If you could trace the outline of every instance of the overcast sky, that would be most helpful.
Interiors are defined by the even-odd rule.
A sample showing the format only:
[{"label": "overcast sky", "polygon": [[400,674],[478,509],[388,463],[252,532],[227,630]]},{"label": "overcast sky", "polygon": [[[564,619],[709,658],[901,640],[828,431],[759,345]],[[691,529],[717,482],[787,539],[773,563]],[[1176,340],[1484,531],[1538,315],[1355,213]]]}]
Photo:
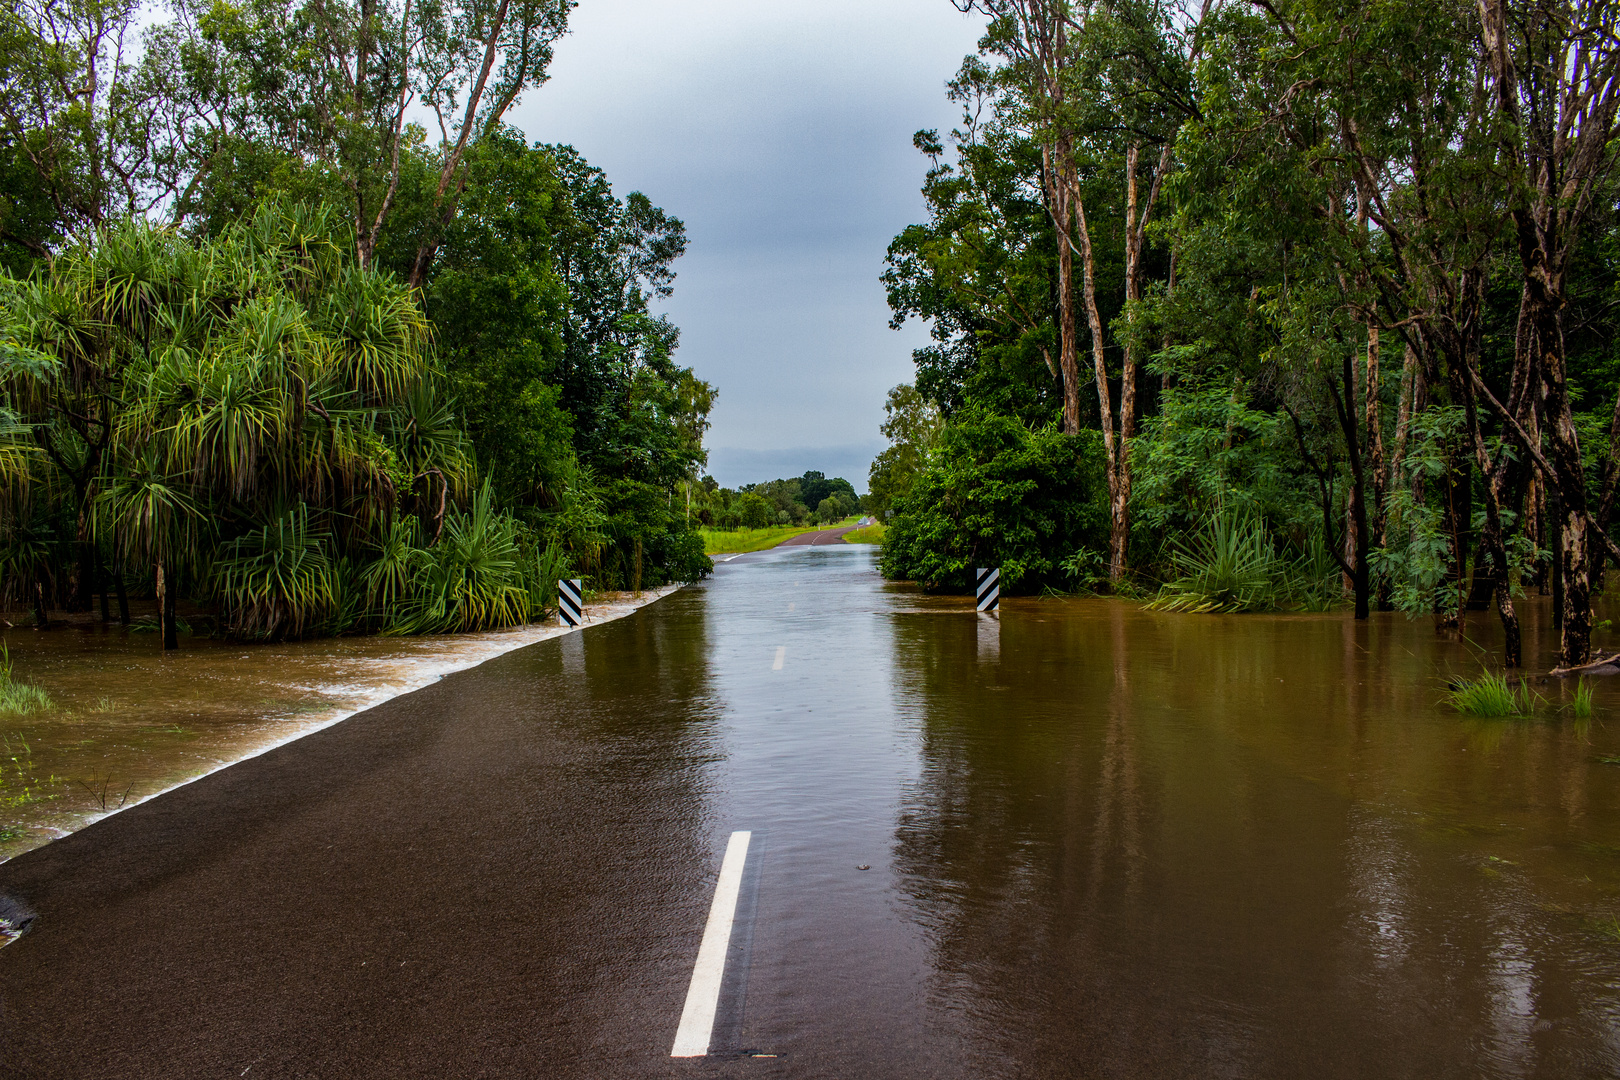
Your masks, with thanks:
[{"label": "overcast sky", "polygon": [[509,116],[532,140],[569,143],[607,173],[620,197],[637,189],[687,224],[689,243],[667,311],[681,330],[680,360],[720,390],[709,437],[710,471],[726,486],[801,474],[808,468],[846,477],[864,493],[870,460],[885,444],[878,430],[886,390],[913,377],[909,352],[927,339],[920,324],[892,332],[880,279],[888,241],[924,214],[919,189],[927,164],[910,143],[916,129],[954,127],[958,112],[945,98],[944,84],[975,45],[980,25],[943,0],[582,0],[557,51],[550,82],[529,94]]}]

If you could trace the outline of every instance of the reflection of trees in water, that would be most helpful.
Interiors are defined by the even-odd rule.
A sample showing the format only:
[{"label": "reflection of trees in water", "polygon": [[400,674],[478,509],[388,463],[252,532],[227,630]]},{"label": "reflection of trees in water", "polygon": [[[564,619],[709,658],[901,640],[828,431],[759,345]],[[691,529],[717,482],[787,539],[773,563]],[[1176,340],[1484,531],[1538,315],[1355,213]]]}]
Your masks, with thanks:
[{"label": "reflection of trees in water", "polygon": [[1124,609],[1116,604],[1110,610],[1109,623],[1113,679],[1106,711],[1107,718],[1101,756],[1101,766],[1094,799],[1095,818],[1091,888],[1094,903],[1105,878],[1105,860],[1113,852],[1123,858],[1128,897],[1135,897],[1139,891],[1144,859],[1140,831],[1141,809],[1138,790],[1130,704],[1130,682]]},{"label": "reflection of trees in water", "polygon": [[899,810],[894,861],[907,902],[929,931],[941,994],[976,1023],[976,1039],[1003,1061],[1069,1060],[1144,1076],[1190,1070],[1211,1075],[1283,1075],[1320,1061],[1388,1062],[1396,1073],[1479,1071],[1509,1075],[1583,1057],[1614,1067],[1620,1051],[1608,1044],[1620,998],[1620,956],[1581,919],[1614,893],[1587,884],[1593,863],[1571,851],[1588,829],[1618,825],[1614,785],[1605,803],[1592,798],[1594,747],[1564,722],[1475,727],[1439,707],[1440,671],[1468,669],[1473,654],[1420,623],[1342,619],[1160,616],[1103,602],[1003,612],[999,660],[983,664],[970,619],[922,616],[893,620],[897,707],[917,720],[921,773]]}]

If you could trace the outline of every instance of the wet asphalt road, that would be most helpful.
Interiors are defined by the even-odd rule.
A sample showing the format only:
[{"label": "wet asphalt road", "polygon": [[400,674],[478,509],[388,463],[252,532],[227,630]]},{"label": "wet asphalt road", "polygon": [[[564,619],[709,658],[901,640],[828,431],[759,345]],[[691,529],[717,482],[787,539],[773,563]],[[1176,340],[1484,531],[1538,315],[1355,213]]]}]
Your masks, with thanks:
[{"label": "wet asphalt road", "polygon": [[[124,812],[0,866],[0,892],[37,913],[32,931],[0,950],[0,1078],[664,1077],[901,1078],[1599,1078],[1620,1069],[1620,726],[1538,723],[1480,729],[1436,708],[1433,675],[1469,659],[1419,622],[1299,616],[1176,617],[1113,601],[1010,600],[998,618],[976,616],[967,597],[925,597],[878,579],[873,548],[829,543],[761,551],[627,618],[516,651]],[[751,831],[708,1058],[669,1057],[730,834]]]},{"label": "wet asphalt road", "polygon": [[[862,668],[880,677],[863,632],[828,634],[851,616],[871,617],[869,557],[841,545],[836,555],[764,553],[630,617],[517,651],[176,790],[0,866],[0,890],[37,913],[32,930],[0,953],[0,1075],[20,1077],[492,1077],[757,1075],[930,1075],[953,1072],[916,1020],[922,957],[885,902],[885,880],[854,867],[882,862],[892,818],[892,749],[884,732],[861,736]],[[669,1055],[727,833],[748,826],[758,831],[711,1058],[673,1062]],[[821,738],[773,737],[819,709],[854,734],[843,763],[827,758]],[[742,714],[757,738],[727,745],[718,722]]]},{"label": "wet asphalt road", "polygon": [[840,543],[844,535],[861,527],[857,525],[802,533],[796,535],[784,541],[778,547],[811,546]]}]

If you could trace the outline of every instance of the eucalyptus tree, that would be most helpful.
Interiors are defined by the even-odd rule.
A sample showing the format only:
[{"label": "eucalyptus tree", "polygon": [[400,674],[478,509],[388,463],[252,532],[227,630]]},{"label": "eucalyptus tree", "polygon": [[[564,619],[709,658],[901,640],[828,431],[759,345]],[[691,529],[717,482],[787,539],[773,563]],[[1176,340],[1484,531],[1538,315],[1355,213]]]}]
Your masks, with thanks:
[{"label": "eucalyptus tree", "polygon": [[1074,232],[1078,221],[1084,230],[1084,206],[1078,199],[1078,147],[1073,125],[1067,122],[1071,85],[1068,70],[1076,58],[1071,38],[1080,28],[1083,9],[1067,0],[952,0],[961,11],[977,11],[991,20],[979,45],[979,56],[996,58],[1000,65],[992,68],[972,59],[965,67],[962,82],[970,85],[995,108],[1001,123],[1024,131],[1039,150],[1042,192],[1057,244],[1058,372],[1063,384],[1063,430],[1072,434],[1080,429],[1081,376],[1079,372],[1073,264],[1075,251]]},{"label": "eucalyptus tree", "polygon": [[[404,202],[414,245],[407,276],[413,286],[424,281],[468,183],[469,151],[499,125],[523,93],[543,83],[574,0],[391,0],[252,0],[237,7],[196,0],[165,0],[150,11],[130,0],[27,0],[0,17],[0,146],[49,197],[64,235],[80,235],[119,215],[149,215],[174,222],[202,212],[218,225],[246,210],[264,187],[347,203],[358,261],[365,266]],[[13,242],[44,245],[25,231],[12,230]],[[432,117],[436,138],[412,117]]]},{"label": "eucalyptus tree", "polygon": [[[1587,0],[1478,0],[1479,23],[1492,109],[1497,162],[1509,184],[1508,204],[1522,277],[1520,327],[1515,352],[1515,384],[1537,385],[1545,404],[1547,453],[1542,454],[1541,434],[1528,429],[1510,403],[1504,405],[1476,378],[1472,381],[1512,429],[1558,495],[1557,541],[1562,589],[1560,654],[1564,665],[1583,664],[1590,655],[1592,573],[1597,560],[1620,553],[1605,531],[1620,481],[1620,459],[1610,453],[1595,514],[1586,490],[1586,467],[1572,409],[1562,317],[1573,256],[1601,201],[1609,197],[1620,137],[1620,13],[1612,4]],[[1620,434],[1620,401],[1617,397],[1611,429]]]},{"label": "eucalyptus tree", "polygon": [[[1064,429],[1073,434],[1081,428],[1074,257],[1081,259],[1080,299],[1085,310],[1110,497],[1110,578],[1118,583],[1127,571],[1130,531],[1131,449],[1138,418],[1137,379],[1143,348],[1136,326],[1143,293],[1148,227],[1171,163],[1175,131],[1196,110],[1189,68],[1199,49],[1198,31],[1210,9],[1207,1],[1196,15],[1156,0],[1106,0],[1073,4],[1067,0],[955,0],[959,9],[979,11],[991,20],[979,51],[998,65],[966,67],[990,93],[1002,122],[1023,129],[1040,149],[1042,188],[1057,244],[1058,368],[1064,385]],[[1106,352],[1108,336],[1097,300],[1098,260],[1094,220],[1086,211],[1088,190],[1100,185],[1121,204],[1124,311],[1118,402],[1114,401]],[[1158,149],[1157,164],[1144,176],[1142,150]]]},{"label": "eucalyptus tree", "polygon": [[[1364,617],[1371,603],[1371,559],[1389,563],[1389,528],[1416,402],[1425,395],[1445,395],[1466,419],[1452,438],[1445,487],[1450,585],[1433,599],[1444,620],[1456,620],[1467,587],[1470,473],[1476,466],[1485,478],[1486,522],[1477,570],[1504,623],[1510,664],[1520,657],[1506,534],[1524,477],[1512,454],[1490,445],[1473,401],[1480,354],[1485,286],[1500,239],[1504,191],[1491,167],[1487,102],[1481,93],[1471,4],[1419,4],[1382,0],[1353,8],[1302,1],[1223,13],[1199,76],[1208,114],[1184,133],[1184,153],[1194,166],[1176,187],[1186,206],[1210,222],[1235,227],[1277,252],[1269,277],[1250,292],[1277,335],[1269,356],[1288,367],[1295,385],[1325,396],[1346,472],[1344,545],[1333,545]],[[1391,456],[1387,454],[1381,334],[1405,345]],[[1332,537],[1332,485],[1321,477],[1325,531]],[[1301,454],[1311,459],[1301,432]]]},{"label": "eucalyptus tree", "polygon": [[185,170],[179,132],[169,123],[171,112],[143,70],[140,45],[141,5],[134,0],[22,0],[0,12],[0,136],[15,189],[25,203],[37,195],[48,201],[55,219],[50,230],[18,230],[7,222],[7,238],[43,258],[50,232],[79,236],[120,214],[145,214],[174,198],[183,187]]},{"label": "eucalyptus tree", "polygon": [[933,344],[913,352],[917,391],[949,419],[971,399],[996,401],[997,407],[1041,424],[1064,408],[1064,380],[1055,358],[1057,339],[1052,270],[1058,253],[1043,198],[1039,148],[1025,134],[984,113],[984,69],[972,57],[952,85],[952,97],[965,105],[963,125],[950,135],[952,153],[947,161],[945,141],[934,131],[918,132],[913,144],[931,160],[922,191],[930,220],[909,226],[889,244],[883,278],[895,329],[914,316],[927,321]]}]

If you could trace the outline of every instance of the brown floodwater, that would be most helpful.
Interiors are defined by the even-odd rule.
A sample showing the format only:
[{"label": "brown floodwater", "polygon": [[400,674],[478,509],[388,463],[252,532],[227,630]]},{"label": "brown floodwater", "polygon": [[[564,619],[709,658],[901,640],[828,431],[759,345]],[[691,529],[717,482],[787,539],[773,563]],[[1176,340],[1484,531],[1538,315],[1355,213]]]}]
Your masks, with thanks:
[{"label": "brown floodwater", "polygon": [[[1560,712],[1573,687],[1555,680],[1533,685],[1546,698],[1541,715],[1521,721],[1464,719],[1440,702],[1449,675],[1475,675],[1496,637],[1480,618],[1474,646],[1397,615],[1359,623],[1341,616],[1179,616],[1148,613],[1124,602],[1015,602],[987,632],[921,616],[895,616],[896,696],[916,715],[922,770],[903,798],[893,847],[901,884],[976,1028],[973,1044],[992,1058],[1027,1060],[1075,1053],[1076,1035],[1051,1017],[1085,1017],[1086,1043],[1121,1076],[1197,1072],[1230,1075],[1615,1075],[1620,1069],[1620,697],[1615,681],[1598,682],[1596,720],[1583,724]],[[1529,642],[1545,671],[1553,640]]]},{"label": "brown floodwater", "polygon": [[[879,578],[872,548],[820,545],[745,556],[626,619],[507,654],[345,726],[8,865],[8,887],[38,909],[38,929],[0,956],[24,1005],[54,986],[74,1031],[95,1028],[97,992],[126,1010],[83,1060],[121,1062],[134,1044],[159,1065],[224,1046],[217,1070],[287,1075],[414,1075],[469,1061],[525,1076],[691,1076],[693,1063],[668,1057],[722,850],[734,829],[753,833],[706,1076],[1012,1078],[1610,1077],[1620,1069],[1620,679],[1595,679],[1595,715],[1575,719],[1572,683],[1532,679],[1538,707],[1528,719],[1469,719],[1444,703],[1448,680],[1477,675],[1498,648],[1494,620],[1480,613],[1457,635],[1397,614],[1208,616],[1148,612],[1125,600],[1009,598],[996,618]],[[165,659],[151,641],[11,633],[18,673],[47,687],[63,711],[13,724],[58,771],[136,779],[210,769],[256,736],[379,684],[453,643],[353,640],[250,649],[200,641]],[[1543,599],[1524,601],[1530,671],[1547,671],[1555,644]],[[202,1009],[162,1007],[180,964]],[[186,822],[186,806],[221,806],[242,820]],[[387,954],[388,980],[359,961]]]},{"label": "brown floodwater", "polygon": [[[810,1053],[812,1027],[887,1046],[921,1076],[1609,1076],[1620,1074],[1620,679],[1595,680],[1595,717],[1573,719],[1571,682],[1533,680],[1541,704],[1529,720],[1477,720],[1442,702],[1448,679],[1478,674],[1500,643],[1493,617],[1474,616],[1459,636],[1392,613],[1358,623],[1346,614],[1192,615],[1149,612],[1126,600],[1011,598],[998,618],[973,615],[963,598],[929,597],[876,579],[870,554],[823,550],[726,568],[709,587],[667,604],[704,604],[723,765],[715,765],[717,845],[730,827],[756,829],[763,857],[738,1045]],[[1547,671],[1556,647],[1544,599],[1524,601],[1531,670]]]},{"label": "brown floodwater", "polygon": [[[250,644],[186,635],[179,651],[163,654],[158,636],[88,621],[58,623],[46,631],[10,626],[0,635],[17,680],[45,690],[51,706],[23,715],[0,710],[0,862],[112,812],[487,659],[562,632],[555,624],[536,624],[498,632],[420,637],[354,637],[274,644]],[[605,593],[594,599],[589,614],[593,621],[620,617],[668,589],[637,596]]]}]

